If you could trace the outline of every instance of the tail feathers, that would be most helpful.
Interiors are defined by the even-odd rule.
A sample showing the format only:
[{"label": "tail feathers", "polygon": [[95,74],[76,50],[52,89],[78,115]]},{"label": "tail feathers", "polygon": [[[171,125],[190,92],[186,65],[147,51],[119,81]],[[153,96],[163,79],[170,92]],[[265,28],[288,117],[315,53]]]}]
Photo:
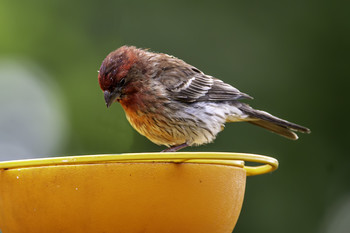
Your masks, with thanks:
[{"label": "tail feathers", "polygon": [[298,138],[297,134],[295,133],[291,130],[287,128],[277,125],[274,123],[267,121],[259,120],[255,120],[257,121],[249,121],[249,123],[259,126],[268,130],[275,133],[292,140],[297,140]]},{"label": "tail feathers", "polygon": [[310,133],[311,131],[307,128],[287,121],[274,116],[264,111],[252,109],[249,105],[243,104],[240,109],[248,115],[250,120],[249,123],[256,125],[271,131],[278,134],[282,136],[293,140],[297,140],[298,138],[297,134],[294,131],[305,133]]}]

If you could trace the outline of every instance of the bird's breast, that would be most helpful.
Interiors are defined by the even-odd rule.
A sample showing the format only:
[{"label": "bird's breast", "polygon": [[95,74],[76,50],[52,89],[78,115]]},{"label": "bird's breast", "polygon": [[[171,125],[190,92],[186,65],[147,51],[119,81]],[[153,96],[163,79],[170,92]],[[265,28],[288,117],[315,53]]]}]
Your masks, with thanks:
[{"label": "bird's breast", "polygon": [[178,129],[173,125],[172,125],[170,121],[160,114],[140,111],[141,110],[134,111],[124,108],[127,118],[132,127],[136,129],[141,135],[145,136],[154,143],[160,145],[164,145],[169,146],[181,144],[186,141],[186,137],[180,133],[184,130]]}]

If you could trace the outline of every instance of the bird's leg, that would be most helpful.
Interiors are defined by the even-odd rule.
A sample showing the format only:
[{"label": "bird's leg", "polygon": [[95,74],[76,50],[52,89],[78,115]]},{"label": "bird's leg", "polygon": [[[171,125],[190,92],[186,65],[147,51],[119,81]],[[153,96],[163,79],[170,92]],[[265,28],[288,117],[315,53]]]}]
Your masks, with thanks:
[{"label": "bird's leg", "polygon": [[169,148],[163,150],[160,152],[175,152],[181,149],[185,148],[189,146],[187,143],[185,143],[175,146],[173,146]]}]

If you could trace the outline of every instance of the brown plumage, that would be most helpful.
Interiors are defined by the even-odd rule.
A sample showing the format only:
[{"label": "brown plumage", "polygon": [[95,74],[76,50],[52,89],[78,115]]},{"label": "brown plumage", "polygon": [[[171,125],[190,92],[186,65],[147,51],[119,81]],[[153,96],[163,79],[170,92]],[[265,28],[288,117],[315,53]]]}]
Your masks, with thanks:
[{"label": "brown plumage", "polygon": [[298,138],[295,131],[309,134],[310,130],[304,127],[273,116],[269,113],[251,108],[248,104],[240,102],[241,99],[251,99],[250,96],[216,78],[205,74],[198,69],[175,57],[165,54],[152,52],[134,47],[124,46],[112,52],[103,60],[98,77],[100,88],[104,91],[104,96],[107,107],[117,100],[121,104],[131,125],[140,133],[158,145],[164,145],[171,148],[164,151],[175,151],[187,146],[198,145],[212,142],[216,136],[223,128],[226,122],[234,122],[245,121],[264,128],[283,136],[294,140]]}]

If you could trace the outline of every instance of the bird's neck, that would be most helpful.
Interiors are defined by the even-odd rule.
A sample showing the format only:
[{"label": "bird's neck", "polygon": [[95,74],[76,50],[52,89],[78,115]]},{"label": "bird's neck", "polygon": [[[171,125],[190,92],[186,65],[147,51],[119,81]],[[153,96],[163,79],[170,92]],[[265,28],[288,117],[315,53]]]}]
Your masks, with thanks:
[{"label": "bird's neck", "polygon": [[132,94],[126,95],[124,98],[119,101],[126,113],[133,113],[139,111],[147,111],[147,109],[150,103],[150,100],[146,97],[141,95],[143,94],[139,93],[134,93]]}]

